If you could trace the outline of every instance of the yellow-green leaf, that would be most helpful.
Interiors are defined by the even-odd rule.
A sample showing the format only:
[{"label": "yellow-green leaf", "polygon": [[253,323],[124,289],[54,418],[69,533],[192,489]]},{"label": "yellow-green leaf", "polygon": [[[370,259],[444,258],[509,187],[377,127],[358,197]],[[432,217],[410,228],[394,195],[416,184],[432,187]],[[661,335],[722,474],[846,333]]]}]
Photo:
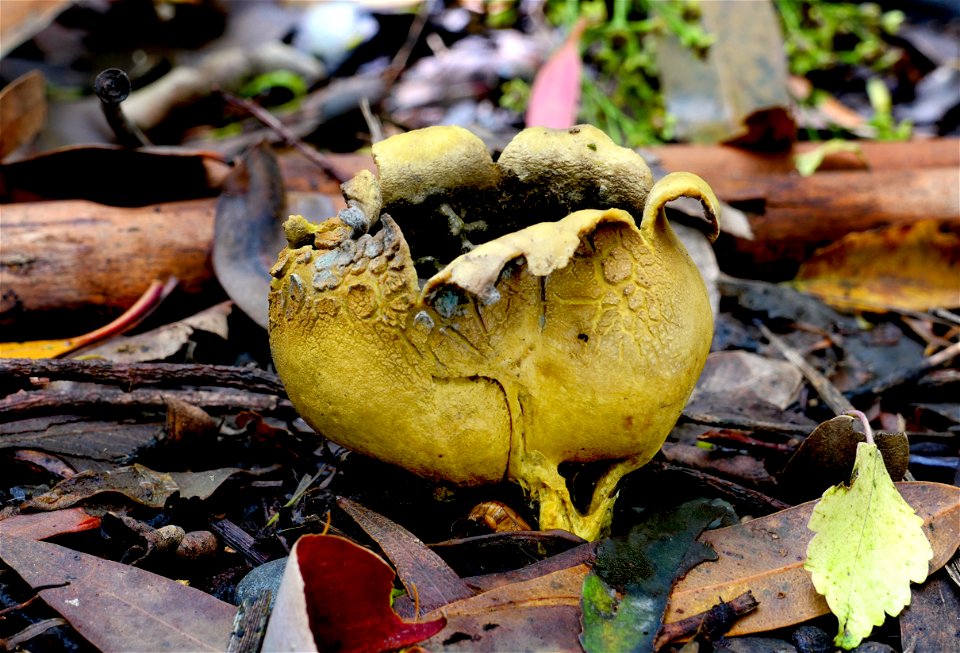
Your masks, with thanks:
[{"label": "yellow-green leaf", "polygon": [[824,596],[830,609],[839,620],[839,631],[834,643],[845,649],[853,648],[889,615],[896,616],[910,601],[910,582],[922,582],[926,579],[929,561],[933,555],[931,547],[922,530],[923,521],[904,500],[890,479],[876,444],[859,443],[850,486],[835,486],[828,489],[813,511],[808,527],[816,533],[808,546],[805,567],[810,573],[816,590]]}]

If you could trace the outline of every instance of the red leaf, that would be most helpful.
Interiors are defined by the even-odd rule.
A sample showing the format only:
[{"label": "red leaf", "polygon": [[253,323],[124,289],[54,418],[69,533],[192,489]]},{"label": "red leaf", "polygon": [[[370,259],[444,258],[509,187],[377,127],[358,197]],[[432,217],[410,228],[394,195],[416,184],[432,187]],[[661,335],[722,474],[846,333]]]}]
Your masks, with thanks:
[{"label": "red leaf", "polygon": [[579,41],[587,23],[582,20],[577,23],[564,43],[550,58],[537,74],[532,85],[531,94],[525,118],[526,127],[538,126],[554,128],[568,128],[576,124],[580,96],[582,64],[579,52]]},{"label": "red leaf", "polygon": [[100,518],[89,515],[80,508],[68,509],[42,513],[16,515],[0,521],[0,535],[19,537],[36,540],[41,540],[61,534],[79,532],[100,527]]},{"label": "red leaf", "polygon": [[393,587],[394,571],[380,557],[346,539],[334,536],[308,535],[298,539],[295,550],[304,584],[309,622],[318,650],[342,653],[374,653],[406,647],[423,640],[439,632],[447,622],[443,617],[432,622],[406,623],[390,608],[389,597]]}]

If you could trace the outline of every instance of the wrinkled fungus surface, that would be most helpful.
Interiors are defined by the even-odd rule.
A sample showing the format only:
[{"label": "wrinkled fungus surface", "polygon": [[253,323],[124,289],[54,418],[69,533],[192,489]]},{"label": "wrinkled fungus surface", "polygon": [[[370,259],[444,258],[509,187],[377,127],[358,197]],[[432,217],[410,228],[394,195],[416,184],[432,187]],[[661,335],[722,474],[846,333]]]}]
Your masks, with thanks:
[{"label": "wrinkled fungus surface", "polygon": [[[297,410],[319,432],[342,445],[433,478],[469,485],[507,479],[519,481],[540,504],[540,528],[564,528],[592,540],[607,524],[619,479],[651,459],[675,423],[705,362],[712,336],[712,317],[703,280],[663,215],[663,204],[683,194],[701,199],[715,237],[719,210],[710,188],[694,174],[673,173],[654,185],[643,159],[588,125],[566,130],[530,128],[518,134],[495,163],[479,139],[459,127],[434,127],[395,136],[373,146],[379,177],[365,172],[342,186],[349,208],[317,225],[295,215],[285,225],[289,244],[276,263],[270,297],[270,339],[275,365]],[[562,462],[610,461],[586,512],[577,511],[558,467]]]}]

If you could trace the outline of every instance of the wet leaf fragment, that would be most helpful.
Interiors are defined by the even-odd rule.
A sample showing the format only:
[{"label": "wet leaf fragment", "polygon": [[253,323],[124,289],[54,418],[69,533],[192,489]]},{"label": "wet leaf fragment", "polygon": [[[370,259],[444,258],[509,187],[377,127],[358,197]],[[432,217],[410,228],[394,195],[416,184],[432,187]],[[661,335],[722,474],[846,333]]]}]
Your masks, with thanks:
[{"label": "wet leaf fragment", "polygon": [[702,531],[714,524],[735,522],[736,517],[729,505],[721,501],[698,499],[684,504],[673,510],[649,515],[633,528],[626,540],[606,540],[598,546],[597,559],[593,572],[587,575],[583,587],[583,630],[580,640],[587,653],[624,651],[645,652],[654,650],[654,641],[661,624],[672,586],[676,578],[703,560],[717,560],[714,550],[697,540]]}]

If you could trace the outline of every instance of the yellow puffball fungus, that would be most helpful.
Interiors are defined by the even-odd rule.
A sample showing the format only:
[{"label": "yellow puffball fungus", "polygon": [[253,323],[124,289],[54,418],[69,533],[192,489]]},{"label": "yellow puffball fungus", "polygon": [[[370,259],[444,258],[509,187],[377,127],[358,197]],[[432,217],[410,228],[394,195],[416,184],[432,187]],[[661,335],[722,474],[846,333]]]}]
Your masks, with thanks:
[{"label": "yellow puffball fungus", "polygon": [[[714,239],[718,228],[718,203],[707,184],[690,173],[673,173],[655,184],[642,158],[586,124],[567,130],[532,128],[519,133],[495,163],[478,137],[459,127],[432,127],[395,136],[373,146],[379,177],[364,173],[343,185],[348,208],[318,226],[294,215],[285,225],[289,243],[274,268],[270,299],[270,341],[275,365],[296,409],[318,432],[342,445],[435,479],[470,485],[511,479],[522,484],[540,505],[540,528],[563,528],[591,540],[608,524],[618,481],[654,456],[678,418],[705,363],[712,336],[712,315],[702,277],[663,215],[665,203],[684,194],[702,200]],[[585,513],[576,510],[559,464],[609,461]]]}]

